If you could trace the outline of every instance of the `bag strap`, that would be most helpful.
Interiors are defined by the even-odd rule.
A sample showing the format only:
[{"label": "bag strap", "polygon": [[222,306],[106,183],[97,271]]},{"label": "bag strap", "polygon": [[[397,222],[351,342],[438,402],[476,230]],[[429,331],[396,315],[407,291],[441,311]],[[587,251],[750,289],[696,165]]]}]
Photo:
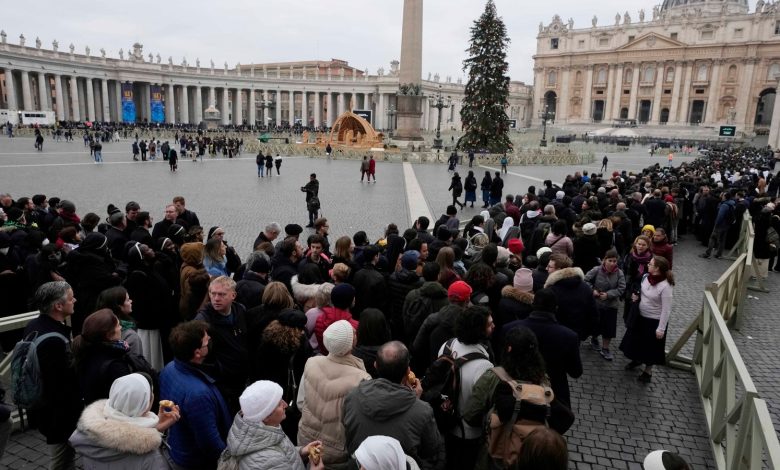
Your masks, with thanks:
[{"label": "bag strap", "polygon": [[504,368],[500,366],[498,366],[491,369],[496,376],[501,380],[504,382],[510,382],[512,379],[508,374]]},{"label": "bag strap", "polygon": [[564,233],[563,235],[562,235],[550,245],[547,247],[550,248],[556,244],[566,236]]},{"label": "bag strap", "polygon": [[[39,336],[33,340],[33,342],[36,347],[45,340],[50,338],[53,337],[58,337],[62,339],[66,344],[70,340],[63,335],[59,333],[55,332],[51,332],[43,335]],[[37,331],[34,333],[38,333]]]}]

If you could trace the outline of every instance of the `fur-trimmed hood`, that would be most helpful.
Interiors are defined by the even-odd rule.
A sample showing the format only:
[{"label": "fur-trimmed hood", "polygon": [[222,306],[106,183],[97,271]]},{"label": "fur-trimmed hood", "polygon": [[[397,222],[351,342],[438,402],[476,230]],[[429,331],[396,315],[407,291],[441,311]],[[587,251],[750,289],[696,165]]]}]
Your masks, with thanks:
[{"label": "fur-trimmed hood", "polygon": [[501,293],[502,297],[511,299],[521,303],[531,305],[533,304],[534,294],[531,292],[525,292],[518,289],[510,285],[502,287]]},{"label": "fur-trimmed hood", "polygon": [[544,286],[546,288],[551,286],[559,282],[564,280],[573,278],[578,277],[580,281],[583,281],[585,276],[581,268],[577,267],[571,267],[558,270],[550,274],[547,279]]},{"label": "fur-trimmed hood", "polygon": [[85,408],[79,420],[76,430],[70,438],[70,442],[77,452],[91,459],[98,461],[113,461],[121,459],[127,454],[143,455],[158,450],[162,442],[162,435],[154,428],[146,428],[104,417],[103,412],[107,399],[96,401]]},{"label": "fur-trimmed hood", "polygon": [[310,300],[314,298],[321,284],[303,284],[298,281],[298,275],[294,275],[291,280],[291,285],[294,298],[298,303],[302,305]]}]

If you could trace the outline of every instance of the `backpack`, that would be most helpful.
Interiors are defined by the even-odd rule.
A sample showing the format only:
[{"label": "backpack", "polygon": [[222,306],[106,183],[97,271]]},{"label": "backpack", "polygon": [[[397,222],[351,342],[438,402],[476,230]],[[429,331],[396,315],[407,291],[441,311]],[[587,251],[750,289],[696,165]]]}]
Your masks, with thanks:
[{"label": "backpack", "polygon": [[38,331],[32,333],[17,343],[13,350],[11,364],[11,389],[13,400],[19,408],[28,409],[40,408],[46,404],[43,393],[42,379],[37,352],[38,345],[48,338],[55,337],[61,338],[66,344],[70,341],[60,333],[53,332],[38,336]]},{"label": "backpack", "polygon": [[412,343],[416,335],[426,318],[433,313],[433,301],[429,296],[420,295],[415,297],[402,314],[403,318],[403,326],[406,338]]},{"label": "backpack", "polygon": [[308,210],[312,212],[316,211],[320,209],[320,202],[318,196],[313,196],[308,200],[307,205]]},{"label": "backpack", "polygon": [[421,397],[423,401],[428,402],[433,409],[434,417],[440,431],[443,435],[458,426],[463,427],[463,423],[458,404],[461,388],[461,378],[460,369],[465,363],[475,359],[489,359],[484,354],[476,352],[467,354],[462,357],[454,357],[452,347],[455,337],[446,342],[442,354],[430,366],[421,382],[424,391]]},{"label": "backpack", "polygon": [[765,240],[767,244],[773,245],[777,248],[780,248],[780,236],[774,227],[768,227]]},{"label": "backpack", "polygon": [[539,428],[547,427],[547,420],[550,416],[551,404],[554,398],[554,394],[549,386],[522,382],[512,379],[502,367],[496,367],[491,369],[500,380],[510,386],[515,402],[511,418],[504,423],[500,421],[495,404],[486,418],[485,428],[488,450],[492,468],[497,469],[509,468],[516,463],[524,440],[531,432]]}]

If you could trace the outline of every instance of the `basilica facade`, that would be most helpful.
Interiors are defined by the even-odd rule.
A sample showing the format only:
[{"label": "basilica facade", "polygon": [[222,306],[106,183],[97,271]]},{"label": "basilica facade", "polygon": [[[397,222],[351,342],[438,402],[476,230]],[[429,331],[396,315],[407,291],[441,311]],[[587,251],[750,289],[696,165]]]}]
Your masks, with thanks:
[{"label": "basilica facade", "polygon": [[546,110],[549,119],[559,123],[598,123],[628,125],[699,125],[706,126],[733,125],[744,135],[769,133],[780,74],[780,2],[769,3],[759,0],[752,12],[746,0],[665,0],[650,11],[622,12],[605,21],[594,16],[587,27],[575,27],[573,20],[564,21],[556,14],[547,26],[540,22],[534,65],[533,119],[537,124]]}]

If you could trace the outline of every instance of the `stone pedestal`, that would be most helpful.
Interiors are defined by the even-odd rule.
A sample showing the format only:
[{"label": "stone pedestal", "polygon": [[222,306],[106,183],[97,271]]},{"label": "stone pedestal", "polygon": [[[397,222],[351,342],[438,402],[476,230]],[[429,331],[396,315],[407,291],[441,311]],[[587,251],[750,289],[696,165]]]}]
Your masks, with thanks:
[{"label": "stone pedestal", "polygon": [[397,123],[394,133],[394,139],[408,141],[422,141],[421,130],[422,105],[425,97],[420,95],[397,95],[397,109],[396,113]]}]

